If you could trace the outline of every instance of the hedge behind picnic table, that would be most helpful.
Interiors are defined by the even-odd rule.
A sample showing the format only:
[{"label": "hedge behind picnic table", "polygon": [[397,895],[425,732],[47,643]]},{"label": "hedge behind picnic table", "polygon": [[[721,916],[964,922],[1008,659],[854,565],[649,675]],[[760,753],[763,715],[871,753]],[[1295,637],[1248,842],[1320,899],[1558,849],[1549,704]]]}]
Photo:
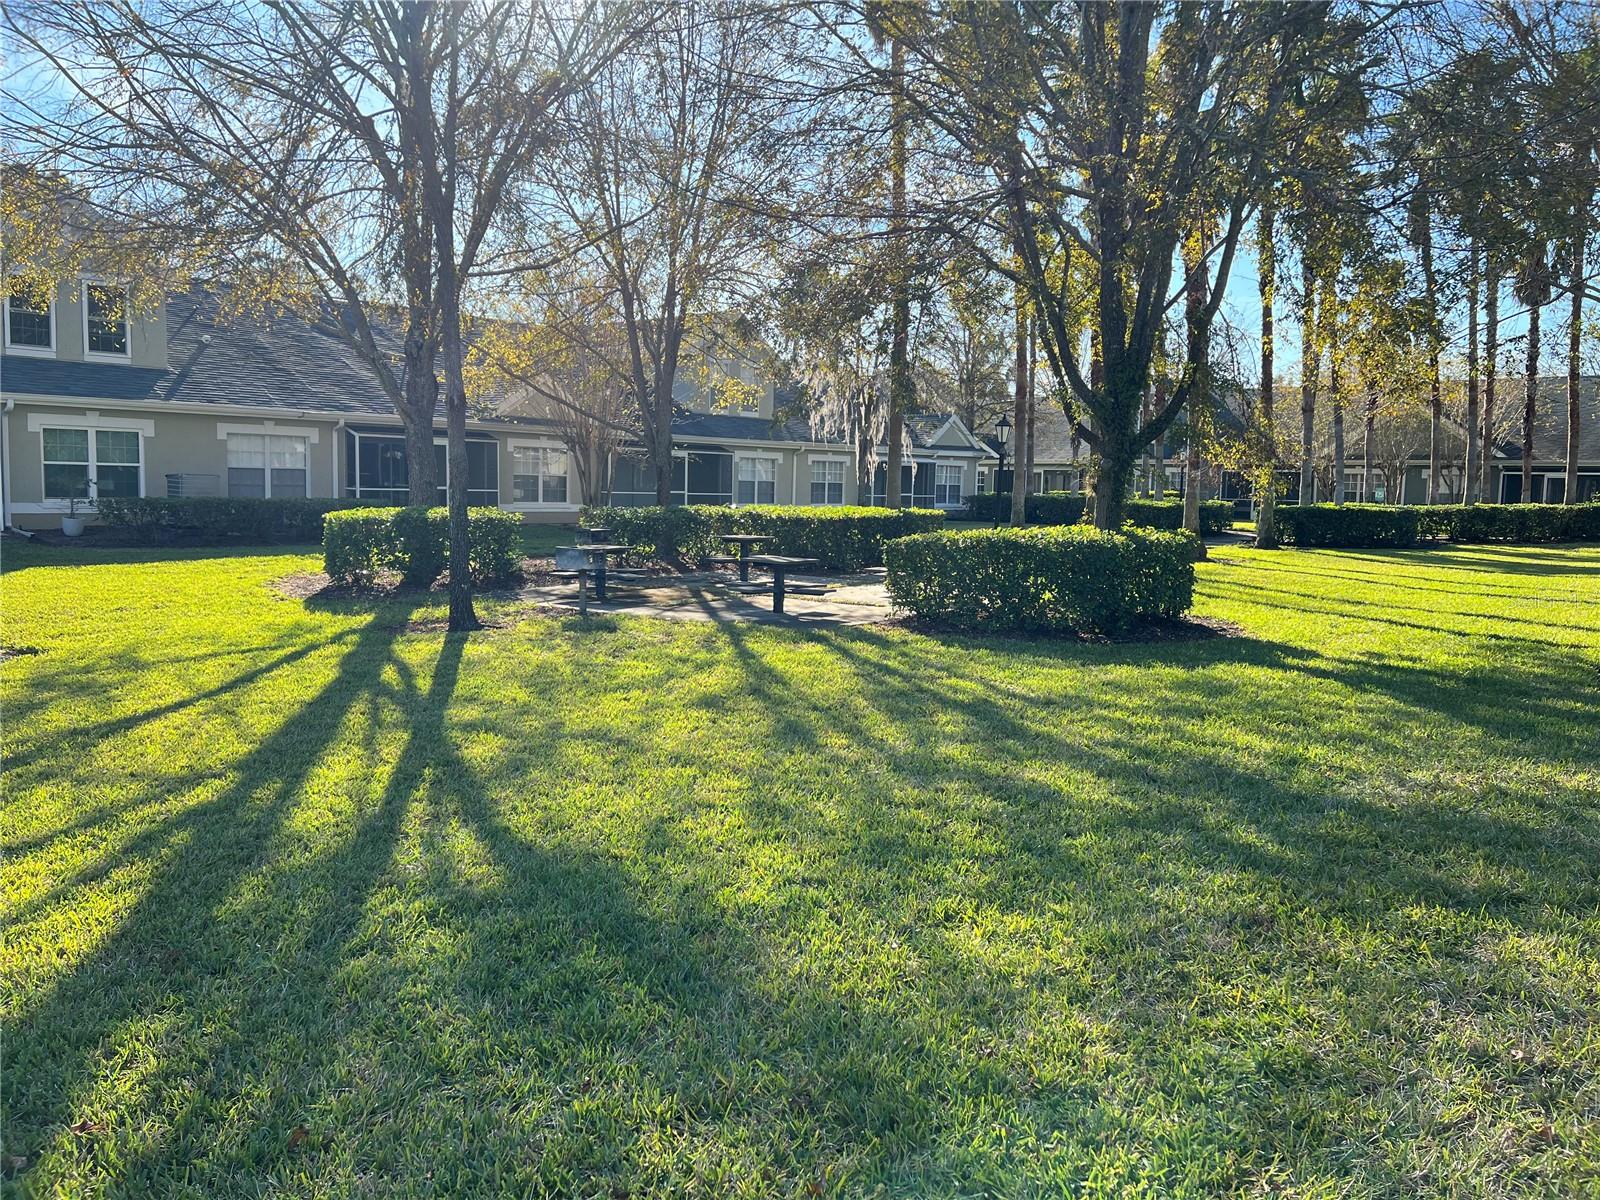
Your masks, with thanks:
[{"label": "hedge behind picnic table", "polygon": [[1080,525],[932,533],[898,539],[886,546],[887,588],[894,605],[922,619],[966,630],[1119,633],[1140,620],[1176,617],[1191,608],[1199,541],[1192,533],[1145,530],[1130,525],[1115,533]]},{"label": "hedge behind picnic table", "polygon": [[[1026,519],[1029,524],[1050,525],[1074,524],[1084,520],[1089,498],[1082,492],[1037,492],[1026,496]],[[1161,500],[1134,498],[1125,502],[1125,518],[1137,526],[1170,530],[1182,529],[1183,500]],[[1010,520],[1011,493],[985,493],[967,496],[967,516],[974,520]],[[1232,501],[1202,500],[1200,506],[1201,534],[1214,535],[1226,530],[1236,513]]]},{"label": "hedge behind picnic table", "polygon": [[598,507],[585,510],[584,524],[609,529],[612,542],[638,547],[636,556],[693,562],[730,552],[720,535],[736,533],[765,535],[770,539],[759,547],[760,552],[818,559],[819,569],[851,571],[882,564],[884,543],[896,538],[941,528],[946,515],[940,510],[896,509],[860,506],[698,505],[694,506]]}]

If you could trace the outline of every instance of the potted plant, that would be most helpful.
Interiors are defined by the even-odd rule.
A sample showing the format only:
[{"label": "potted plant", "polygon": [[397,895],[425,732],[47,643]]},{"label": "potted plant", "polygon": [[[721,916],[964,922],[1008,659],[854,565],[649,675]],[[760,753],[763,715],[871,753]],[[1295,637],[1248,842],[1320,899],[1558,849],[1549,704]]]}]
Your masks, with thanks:
[{"label": "potted plant", "polygon": [[85,509],[92,511],[94,507],[92,500],[85,497],[71,497],[69,501],[69,514],[62,517],[61,526],[61,531],[64,536],[71,537],[81,536],[85,530],[87,518],[79,515],[80,506]]}]

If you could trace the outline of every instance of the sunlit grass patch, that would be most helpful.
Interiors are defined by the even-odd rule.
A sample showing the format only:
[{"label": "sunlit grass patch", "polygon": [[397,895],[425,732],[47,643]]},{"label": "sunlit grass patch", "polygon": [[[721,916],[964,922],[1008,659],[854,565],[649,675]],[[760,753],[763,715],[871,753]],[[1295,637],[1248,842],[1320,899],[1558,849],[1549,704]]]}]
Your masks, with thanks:
[{"label": "sunlit grass patch", "polygon": [[511,600],[484,603],[502,627],[464,638],[406,631],[441,608],[428,596],[308,605],[272,590],[272,580],[318,566],[312,554],[63,552],[6,547],[3,642],[41,650],[0,662],[6,752],[3,821],[4,1130],[13,1188],[38,1195],[1150,1195],[1581,1195],[1600,1184],[1600,620],[1600,552],[1549,547],[1346,553],[1217,549],[1200,569],[1197,612],[1241,625],[1245,636],[1176,643],[1091,645],[924,636],[901,628],[801,629],[638,620],[521,619]]}]

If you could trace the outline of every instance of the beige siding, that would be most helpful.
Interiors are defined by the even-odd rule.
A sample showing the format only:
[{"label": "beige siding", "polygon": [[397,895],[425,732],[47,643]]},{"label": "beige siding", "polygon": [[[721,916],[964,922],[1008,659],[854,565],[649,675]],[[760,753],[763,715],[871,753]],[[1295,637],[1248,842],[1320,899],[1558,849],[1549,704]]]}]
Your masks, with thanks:
[{"label": "beige siding", "polygon": [[237,427],[243,432],[276,432],[302,434],[308,439],[308,494],[315,496],[337,496],[336,458],[342,471],[342,447],[332,420],[281,420],[271,423],[242,412],[226,411],[216,415],[165,412],[143,408],[120,408],[111,403],[87,405],[17,403],[8,416],[8,484],[14,524],[35,528],[52,524],[66,503],[43,500],[42,428],[57,420],[76,427],[103,421],[102,427],[140,427],[141,436],[144,495],[166,496],[168,473],[216,474],[221,493],[226,494],[227,443],[222,435],[223,426]]}]

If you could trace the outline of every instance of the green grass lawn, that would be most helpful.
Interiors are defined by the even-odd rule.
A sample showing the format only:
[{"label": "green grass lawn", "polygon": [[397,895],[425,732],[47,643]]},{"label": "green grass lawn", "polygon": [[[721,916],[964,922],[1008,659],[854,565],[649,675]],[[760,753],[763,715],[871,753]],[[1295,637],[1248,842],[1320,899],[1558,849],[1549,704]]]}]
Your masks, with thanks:
[{"label": "green grass lawn", "polygon": [[1581,1196],[1600,1185],[1600,548],[1447,549],[1381,553],[1216,551],[1202,568],[1197,611],[1239,623],[1247,636],[1165,644],[1086,645],[931,638],[892,628],[802,630],[627,620],[522,619],[465,639],[407,629],[439,605],[303,603],[268,585],[318,562],[298,553],[55,551],[4,546],[4,643],[40,651],[3,662],[4,1150],[8,1190],[43,1196],[1265,1196]]}]

